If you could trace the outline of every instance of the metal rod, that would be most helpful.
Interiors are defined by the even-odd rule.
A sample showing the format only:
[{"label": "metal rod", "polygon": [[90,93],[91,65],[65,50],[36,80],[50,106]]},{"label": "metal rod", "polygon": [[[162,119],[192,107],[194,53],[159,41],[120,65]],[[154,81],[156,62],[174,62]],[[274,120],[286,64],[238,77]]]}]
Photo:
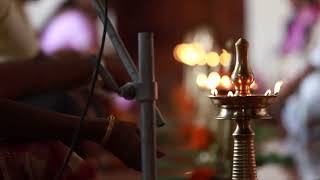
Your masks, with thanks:
[{"label": "metal rod", "polygon": [[139,38],[139,59],[140,81],[139,98],[140,103],[141,119],[141,125],[142,157],[142,168],[143,172],[142,177],[143,180],[156,180],[156,154],[155,117],[155,101],[157,97],[156,88],[155,76],[154,69],[154,58],[153,33],[139,33],[138,40]]},{"label": "metal rod", "polygon": [[[107,18],[107,32],[110,39],[112,43],[124,66],[132,80],[136,82],[139,80],[139,75],[136,67],[131,57],[119,35],[116,31],[114,27],[109,18]],[[104,15],[105,11],[105,8],[98,0],[94,0],[92,1],[94,8],[95,8],[100,19],[104,24],[105,21]],[[156,108],[156,115],[157,127],[161,127],[165,125],[165,121],[163,116],[157,106]]]},{"label": "metal rod", "polygon": [[99,70],[99,74],[102,79],[107,86],[111,90],[115,92],[119,93],[119,86],[116,82],[113,77],[108,70],[101,65],[100,64]]},{"label": "metal rod", "polygon": [[[132,80],[136,81],[139,79],[139,75],[136,67],[129,53],[119,35],[115,29],[109,18],[107,18],[107,32],[110,39],[115,49],[127,71]],[[104,17],[105,9],[105,8],[99,1],[95,0],[93,2],[94,6],[98,13],[98,15],[100,19],[104,24],[105,21]]]}]

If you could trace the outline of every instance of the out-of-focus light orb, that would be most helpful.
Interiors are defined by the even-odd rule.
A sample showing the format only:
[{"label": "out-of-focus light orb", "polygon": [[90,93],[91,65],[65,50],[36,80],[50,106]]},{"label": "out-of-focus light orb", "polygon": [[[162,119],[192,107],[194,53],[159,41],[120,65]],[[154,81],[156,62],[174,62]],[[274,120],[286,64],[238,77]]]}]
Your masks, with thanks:
[{"label": "out-of-focus light orb", "polygon": [[182,54],[182,50],[183,50],[186,45],[187,47],[187,44],[179,44],[177,45],[176,45],[173,52],[174,58],[176,60],[180,62],[181,62],[181,59],[180,58]]},{"label": "out-of-focus light orb", "polygon": [[232,57],[232,56],[227,50],[223,49],[221,54],[220,55],[220,64],[225,67],[230,65],[230,64]]},{"label": "out-of-focus light orb", "polygon": [[195,57],[195,61],[197,61],[197,65],[205,65],[206,63],[206,58],[205,60],[206,54],[204,47],[199,43],[193,43],[192,45],[197,55],[197,57]]},{"label": "out-of-focus light orb", "polygon": [[206,82],[208,90],[209,89],[215,89],[220,83],[221,78],[219,74],[220,73],[215,72],[211,72],[208,77]]},{"label": "out-of-focus light orb", "polygon": [[209,66],[214,67],[218,66],[220,61],[220,57],[219,57],[218,53],[214,52],[209,52],[206,56],[206,62]]},{"label": "out-of-focus light orb", "polygon": [[174,56],[176,60],[181,61],[181,62],[190,66],[193,66],[199,64],[203,64],[204,66],[205,62],[204,58],[205,56],[205,52],[203,48],[199,44],[195,43],[191,44],[180,44],[175,47],[174,52]]},{"label": "out-of-focus light orb", "polygon": [[232,82],[229,76],[225,75],[221,77],[221,81],[220,82],[221,86],[222,86],[227,89],[230,89],[232,86]]},{"label": "out-of-focus light orb", "polygon": [[201,73],[197,75],[196,82],[198,86],[199,87],[203,88],[206,87],[207,76],[203,73]]},{"label": "out-of-focus light orb", "polygon": [[196,64],[195,60],[197,58],[197,54],[194,49],[192,45],[190,44],[180,44],[178,45],[177,45],[174,51],[174,57],[179,61],[180,61],[185,64],[192,66]]}]

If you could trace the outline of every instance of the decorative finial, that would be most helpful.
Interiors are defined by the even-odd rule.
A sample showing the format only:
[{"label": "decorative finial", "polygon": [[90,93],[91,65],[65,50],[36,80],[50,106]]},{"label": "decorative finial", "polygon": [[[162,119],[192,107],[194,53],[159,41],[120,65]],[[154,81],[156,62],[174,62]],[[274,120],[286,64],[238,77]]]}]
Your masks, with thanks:
[{"label": "decorative finial", "polygon": [[250,95],[251,94],[250,90],[250,86],[254,81],[254,76],[250,67],[248,63],[248,48],[249,44],[247,40],[241,38],[235,43],[236,49],[236,65],[233,72],[231,77],[232,77],[233,84],[235,85],[236,93],[237,95],[242,96]]}]

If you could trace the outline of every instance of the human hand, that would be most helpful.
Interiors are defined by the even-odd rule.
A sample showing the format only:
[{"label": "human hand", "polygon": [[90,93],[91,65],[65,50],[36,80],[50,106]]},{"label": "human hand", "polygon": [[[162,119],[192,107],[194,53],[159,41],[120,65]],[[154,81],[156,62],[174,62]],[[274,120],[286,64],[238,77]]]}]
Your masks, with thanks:
[{"label": "human hand", "polygon": [[[141,171],[141,147],[140,132],[138,128],[135,124],[126,122],[118,121],[116,121],[109,139],[106,144],[105,147],[106,148],[118,158],[129,168],[131,168],[138,171]],[[159,158],[164,156],[164,154],[160,152],[157,152],[157,157]]]}]

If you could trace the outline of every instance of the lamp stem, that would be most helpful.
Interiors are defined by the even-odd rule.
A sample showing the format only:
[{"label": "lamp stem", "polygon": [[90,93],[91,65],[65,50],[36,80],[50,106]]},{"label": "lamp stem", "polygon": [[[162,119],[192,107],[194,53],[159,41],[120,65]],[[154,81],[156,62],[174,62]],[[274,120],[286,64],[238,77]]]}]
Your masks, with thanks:
[{"label": "lamp stem", "polygon": [[236,129],[233,134],[234,140],[233,157],[232,180],[257,180],[256,161],[255,155],[254,140],[254,133],[250,125],[250,120],[248,119],[238,119],[237,121],[236,119],[237,125]]}]

